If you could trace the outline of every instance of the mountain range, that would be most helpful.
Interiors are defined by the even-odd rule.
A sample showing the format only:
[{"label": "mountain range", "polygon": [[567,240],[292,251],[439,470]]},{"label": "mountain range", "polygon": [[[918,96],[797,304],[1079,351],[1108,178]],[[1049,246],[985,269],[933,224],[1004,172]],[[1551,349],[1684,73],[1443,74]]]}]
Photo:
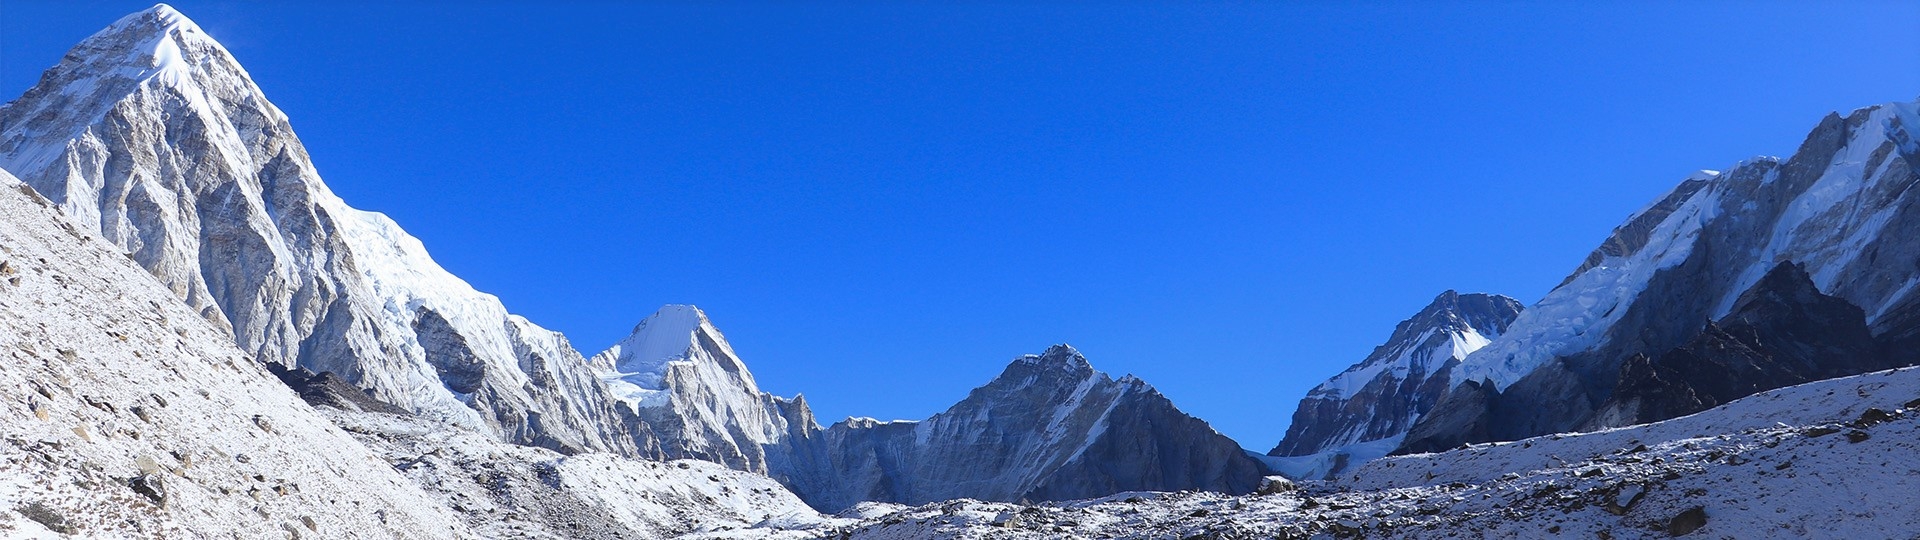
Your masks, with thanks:
[{"label": "mountain range", "polygon": [[[82,229],[116,246],[259,363],[331,375],[411,414],[565,454],[603,452],[643,459],[701,459],[785,480],[832,511],[862,500],[924,501],[933,495],[990,499],[1085,497],[1132,489],[1214,489],[1249,492],[1264,471],[1232,442],[1179,410],[1138,379],[1109,380],[1078,358],[1067,379],[1044,378],[1039,390],[981,399],[992,383],[956,406],[996,411],[1062,408],[1064,417],[1040,432],[984,444],[965,434],[922,435],[887,452],[979,455],[988,458],[967,463],[933,458],[907,468],[862,453],[883,438],[858,419],[826,428],[816,423],[804,400],[767,395],[705,314],[691,306],[668,306],[641,322],[627,339],[588,359],[562,336],[508,312],[496,297],[480,292],[434,263],[421,243],[384,215],[352,209],[324,185],[285,115],[272,105],[229,52],[184,15],[165,5],[129,16],[81,42],[20,98],[0,108],[0,168],[13,172]],[[1114,438],[1149,440],[1163,451],[1137,464],[1160,472],[1143,474],[1094,467],[1064,445],[1098,453]],[[997,477],[935,490],[842,482],[845,468],[869,468],[887,485],[936,484],[935,477]],[[1109,423],[1097,408],[1122,404],[1141,417]],[[1038,453],[1054,456],[1039,464],[1023,463]]]},{"label": "mountain range", "polygon": [[1891,103],[1825,117],[1791,158],[1759,158],[1691,176],[1620,226],[1556,288],[1531,306],[1501,295],[1447,291],[1394,329],[1385,343],[1302,398],[1284,439],[1265,455],[1250,453],[1134,376],[1111,377],[1066,344],[1012,360],[1001,374],[927,420],[817,422],[805,399],[767,394],[706,312],[690,305],[667,305],[641,321],[628,337],[591,357],[443,269],[391,218],[354,209],[324,185],[291,125],[225,48],[178,11],[163,4],[121,19],[78,44],[23,95],[0,108],[0,345],[8,353],[0,441],[11,449],[0,470],[0,534],[10,537],[629,538],[977,538],[1443,536],[1536,537],[1541,531],[1618,538],[1708,533],[1726,536],[1845,536],[1920,529],[1909,496],[1916,473],[1884,457],[1912,451],[1920,400],[1920,299],[1920,244],[1908,239],[1920,103]]}]

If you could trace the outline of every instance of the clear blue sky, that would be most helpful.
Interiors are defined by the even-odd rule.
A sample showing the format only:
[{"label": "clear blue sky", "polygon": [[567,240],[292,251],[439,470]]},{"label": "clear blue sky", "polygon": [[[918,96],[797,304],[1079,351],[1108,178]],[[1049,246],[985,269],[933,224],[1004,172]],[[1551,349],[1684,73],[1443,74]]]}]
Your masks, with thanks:
[{"label": "clear blue sky", "polygon": [[[938,412],[999,372],[1010,358],[1068,341],[1108,373],[1135,373],[1252,450],[1273,447],[1305,390],[1363,357],[1401,321],[1445,289],[1507,293],[1531,303],[1572,270],[1614,225],[1692,172],[1760,154],[1788,155],[1823,113],[1920,96],[1920,4],[1633,3],[1414,3],[827,5],[431,4],[220,3],[183,0],[174,4],[228,46],[290,118],[327,182],[352,205],[391,214],[452,271],[591,354],[616,340],[661,303],[695,303],[707,309],[770,392],[807,395],[825,421],[851,415],[917,419]],[[18,95],[72,44],[146,2],[5,2],[0,4],[0,95]]]}]

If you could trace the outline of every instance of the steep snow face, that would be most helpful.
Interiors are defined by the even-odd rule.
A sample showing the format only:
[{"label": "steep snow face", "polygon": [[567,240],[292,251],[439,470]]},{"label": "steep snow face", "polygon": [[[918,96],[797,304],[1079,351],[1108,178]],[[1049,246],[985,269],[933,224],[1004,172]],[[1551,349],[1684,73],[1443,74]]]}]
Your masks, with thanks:
[{"label": "steep snow face", "polygon": [[1367,358],[1312,390],[1296,411],[1286,436],[1264,462],[1282,473],[1295,478],[1318,478],[1337,473],[1348,466],[1386,455],[1398,446],[1404,431],[1437,402],[1439,395],[1449,388],[1447,375],[1461,360],[1501,335],[1522,311],[1520,302],[1504,296],[1445,292],[1411,318],[1400,323],[1388,341],[1374,350]]},{"label": "steep snow face", "polygon": [[[1456,365],[1452,381],[1491,380],[1498,389],[1510,384],[1553,356],[1592,347],[1605,336],[1604,330],[1627,313],[1618,307],[1633,302],[1655,272],[1687,260],[1705,222],[1717,215],[1720,192],[1711,188],[1711,179],[1719,176],[1703,170],[1684,181],[1679,187],[1648,209],[1635,214],[1594,254],[1598,256],[1520,316],[1506,339],[1495,341],[1480,357]],[[1763,168],[1772,161],[1760,161]]]},{"label": "steep snow face", "polygon": [[67,220],[62,211],[7,173],[0,171],[0,350],[7,363],[0,376],[0,538],[248,538],[285,534],[329,538],[472,538],[474,533],[458,518],[308,406],[234,345],[224,329],[211,326],[117,248]]},{"label": "steep snow face", "polygon": [[704,371],[726,375],[717,380],[757,393],[758,389],[750,373],[703,311],[692,305],[666,305],[638,324],[629,336],[592,358],[593,365],[624,402],[633,406],[654,405],[665,399],[666,381],[671,364],[678,362],[684,365],[711,365],[714,369]]},{"label": "steep snow face", "polygon": [[753,472],[769,473],[769,461],[779,462],[790,438],[802,438],[820,429],[802,400],[789,401],[760,391],[751,373],[703,311],[691,305],[667,305],[637,325],[631,335],[590,361],[620,404],[643,419],[657,435],[664,453],[673,458],[705,459]]},{"label": "steep snow face", "polygon": [[190,20],[163,4],[123,19],[78,44],[27,93],[0,109],[0,165],[14,171],[80,224],[121,248],[206,319],[231,331],[232,340],[256,360],[336,373],[384,400],[421,414],[502,435],[511,440],[566,450],[599,449],[644,456],[654,445],[637,420],[613,407],[585,361],[558,335],[508,314],[495,297],[478,292],[434,263],[421,244],[384,215],[351,209],[323,184],[284,114],[272,105],[228,52]]},{"label": "steep snow face", "polygon": [[1819,290],[1862,308],[1877,342],[1903,354],[1891,359],[1897,366],[1920,360],[1912,341],[1920,336],[1920,298],[1911,284],[1920,283],[1920,242],[1905,232],[1920,228],[1920,177],[1913,166],[1920,150],[1910,128],[1920,119],[1920,103],[1894,103],[1826,117],[1790,159],[1755,158],[1716,174],[1704,172],[1685,179],[1676,190],[1622,224],[1564,283],[1518,317],[1508,331],[1455,366],[1448,378],[1455,387],[1411,428],[1401,451],[1445,447],[1464,441],[1506,440],[1578,429],[1593,422],[1598,406],[1610,400],[1628,358],[1657,356],[1693,339],[1707,323],[1724,317],[1742,294],[1783,261],[1802,264]]},{"label": "steep snow face", "polygon": [[[1656,304],[1672,309],[1673,299],[1687,304],[1679,308],[1697,315],[1690,325],[1728,313],[1735,299],[1780,261],[1804,263],[1819,288],[1866,309],[1871,324],[1884,331],[1885,315],[1916,302],[1913,285],[1920,282],[1920,270],[1911,264],[1920,249],[1906,234],[1920,217],[1910,187],[1919,179],[1912,164],[1920,146],[1911,129],[1920,121],[1920,103],[1891,103],[1826,117],[1788,162],[1759,157],[1737,165],[1723,174],[1698,174],[1652,207],[1630,218],[1569,280],[1527,311],[1510,332],[1458,366],[1454,380],[1491,380],[1502,390],[1551,360],[1583,352],[1644,329],[1613,330],[1635,307]],[[1677,299],[1665,296],[1640,301],[1658,282],[1686,279],[1706,288]],[[1716,276],[1697,275],[1707,268],[1716,271]]]},{"label": "steep snow face", "polygon": [[817,508],[837,510],[864,500],[916,503],[958,498],[997,500],[1059,500],[1096,496],[1129,490],[1202,489],[1243,493],[1253,489],[1263,470],[1234,443],[1201,421],[1184,414],[1142,380],[1129,376],[1117,380],[1095,370],[1076,350],[1060,344],[1041,354],[1017,358],[1001,375],[944,412],[920,422],[845,421],[832,426],[823,437],[824,473],[788,485]]}]

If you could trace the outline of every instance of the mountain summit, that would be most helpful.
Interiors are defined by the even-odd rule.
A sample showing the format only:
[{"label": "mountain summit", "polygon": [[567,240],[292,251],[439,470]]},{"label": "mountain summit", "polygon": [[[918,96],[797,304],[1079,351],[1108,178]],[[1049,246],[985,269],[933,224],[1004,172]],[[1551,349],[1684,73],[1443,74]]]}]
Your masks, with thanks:
[{"label": "mountain summit", "polygon": [[284,114],[272,105],[229,52],[178,11],[159,5],[120,20],[78,44],[20,98],[0,107],[0,168],[8,169],[58,206],[75,225],[119,247],[208,321],[230,332],[235,344],[259,361],[333,373],[408,411],[494,434],[503,439],[567,451],[604,450],[637,456],[658,451],[644,425],[610,404],[605,389],[563,337],[508,313],[495,297],[479,292],[435,263],[419,242],[382,214],[355,210],[326,188]]},{"label": "mountain summit", "polygon": [[991,500],[1064,500],[1093,497],[1124,491],[1198,489],[1236,493],[1251,492],[1265,470],[1230,439],[1183,412],[1145,382],[1131,375],[1116,379],[1094,369],[1084,356],[1068,345],[1054,345],[1041,354],[1015,358],[1002,373],[948,409],[923,421],[880,422],[870,419],[848,419],[827,429],[816,458],[826,460],[820,474],[789,485],[817,509],[838,510],[864,500],[922,503],[963,497]]},{"label": "mountain summit", "polygon": [[1337,473],[1352,465],[1385,455],[1400,444],[1400,435],[1438,401],[1439,396],[1451,387],[1448,375],[1461,360],[1501,335],[1522,311],[1522,304],[1509,297],[1487,294],[1461,294],[1449,289],[1409,319],[1398,324],[1387,342],[1379,346],[1365,359],[1313,389],[1300,403],[1284,440],[1270,452],[1269,464],[1295,478],[1318,478]]},{"label": "mountain summit", "polygon": [[761,391],[749,370],[704,312],[692,305],[666,305],[639,323],[628,337],[592,358],[591,363],[619,403],[639,416],[659,438],[664,455],[674,458],[702,459],[753,472],[769,473],[769,461],[782,464],[793,440],[803,439],[820,429],[803,399],[784,399]]}]

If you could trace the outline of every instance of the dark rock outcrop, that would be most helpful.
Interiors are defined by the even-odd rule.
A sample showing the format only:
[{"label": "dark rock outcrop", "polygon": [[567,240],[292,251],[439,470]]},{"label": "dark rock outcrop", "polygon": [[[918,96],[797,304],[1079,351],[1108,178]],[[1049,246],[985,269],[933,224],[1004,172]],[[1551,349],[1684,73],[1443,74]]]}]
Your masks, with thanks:
[{"label": "dark rock outcrop", "polygon": [[349,411],[375,412],[393,414],[408,414],[405,410],[379,400],[369,393],[350,384],[332,373],[317,373],[298,367],[290,368],[277,364],[266,364],[267,370],[290,388],[304,401],[312,406],[326,406]]},{"label": "dark rock outcrop", "polygon": [[[1648,423],[1695,413],[1762,391],[1816,381],[1911,365],[1873,337],[1862,310],[1845,300],[1821,293],[1801,265],[1782,261],[1742,294],[1729,315],[1708,324],[1683,344],[1655,355],[1635,353],[1622,361],[1616,376],[1604,386],[1612,390],[1604,399],[1594,400],[1593,387],[1581,383],[1584,377],[1559,361],[1540,368],[1504,392],[1494,391],[1486,383],[1457,387],[1436,410],[1445,410],[1416,426],[1396,453],[1433,452],[1467,443],[1517,439],[1559,431],[1584,431]],[[1584,416],[1582,423],[1568,428],[1560,421]]]},{"label": "dark rock outcrop", "polygon": [[1638,354],[1624,364],[1616,390],[1584,429],[1596,429],[1651,422],[1691,414],[1758,392],[1813,381],[1898,367],[1881,355],[1866,324],[1863,311],[1844,300],[1820,293],[1800,266],[1783,262],[1743,295],[1733,313],[1708,327],[1687,344],[1653,358]]}]

